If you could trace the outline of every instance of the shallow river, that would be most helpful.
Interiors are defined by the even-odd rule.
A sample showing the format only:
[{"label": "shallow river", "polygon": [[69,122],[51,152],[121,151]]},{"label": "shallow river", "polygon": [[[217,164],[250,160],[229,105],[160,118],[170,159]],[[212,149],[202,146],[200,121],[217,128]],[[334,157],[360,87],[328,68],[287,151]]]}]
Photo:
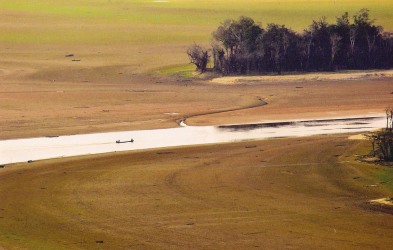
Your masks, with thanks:
[{"label": "shallow river", "polygon": [[[235,125],[217,126],[185,126],[168,129],[146,130],[75,135],[55,137],[46,137],[26,139],[4,140],[0,142],[0,164],[5,164],[54,158],[112,152],[189,145],[216,143],[291,137],[344,133],[363,132],[385,127],[386,121],[385,117],[377,115],[371,117],[343,118],[316,120],[290,121]],[[135,141],[127,143],[132,139]],[[122,143],[115,143],[119,140]]]}]

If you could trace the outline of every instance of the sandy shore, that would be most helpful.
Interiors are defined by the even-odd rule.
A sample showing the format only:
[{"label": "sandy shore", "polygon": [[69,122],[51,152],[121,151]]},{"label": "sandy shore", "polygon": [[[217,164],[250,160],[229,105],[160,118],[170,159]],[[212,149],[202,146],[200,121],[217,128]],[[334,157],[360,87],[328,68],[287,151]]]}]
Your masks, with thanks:
[{"label": "sandy shore", "polygon": [[371,70],[367,71],[346,71],[330,73],[321,73],[287,74],[280,75],[260,76],[232,76],[216,78],[210,80],[211,83],[216,84],[259,84],[265,82],[290,82],[321,81],[338,81],[361,80],[366,80],[387,79],[393,78],[393,70]]}]

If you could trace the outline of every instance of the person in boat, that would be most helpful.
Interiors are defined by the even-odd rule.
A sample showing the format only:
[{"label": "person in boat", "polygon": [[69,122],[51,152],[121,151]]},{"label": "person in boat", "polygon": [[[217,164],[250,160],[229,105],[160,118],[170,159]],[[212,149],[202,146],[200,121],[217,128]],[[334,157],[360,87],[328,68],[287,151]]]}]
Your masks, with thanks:
[{"label": "person in boat", "polygon": [[133,143],[134,142],[134,138],[133,140],[132,137],[130,141],[123,141],[117,140],[116,143],[124,143],[129,142]]}]

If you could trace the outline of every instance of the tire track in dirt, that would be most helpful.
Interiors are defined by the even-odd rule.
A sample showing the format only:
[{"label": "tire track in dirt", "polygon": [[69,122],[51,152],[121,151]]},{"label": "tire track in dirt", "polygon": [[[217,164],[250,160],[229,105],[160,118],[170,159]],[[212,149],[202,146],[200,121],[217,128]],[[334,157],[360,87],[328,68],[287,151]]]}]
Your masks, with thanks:
[{"label": "tire track in dirt", "polygon": [[177,124],[180,126],[181,123],[186,124],[186,119],[198,117],[208,115],[218,114],[236,111],[238,111],[250,109],[264,106],[269,104],[260,97],[258,96],[256,97],[258,101],[258,102],[250,105],[237,108],[226,109],[215,111],[210,112],[206,112],[196,113],[192,115],[186,115],[181,118],[182,119],[177,120]]}]

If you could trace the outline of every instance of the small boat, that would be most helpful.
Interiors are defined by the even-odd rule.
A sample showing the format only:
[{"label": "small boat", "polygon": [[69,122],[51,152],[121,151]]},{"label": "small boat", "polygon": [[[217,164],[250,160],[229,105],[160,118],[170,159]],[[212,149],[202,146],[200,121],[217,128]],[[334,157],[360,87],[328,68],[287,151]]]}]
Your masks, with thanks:
[{"label": "small boat", "polygon": [[57,135],[50,135],[46,136],[46,138],[56,138],[60,136]]},{"label": "small boat", "polygon": [[126,141],[117,140],[116,143],[129,143],[129,142],[133,143],[134,141],[134,139],[130,139],[132,140]]}]

